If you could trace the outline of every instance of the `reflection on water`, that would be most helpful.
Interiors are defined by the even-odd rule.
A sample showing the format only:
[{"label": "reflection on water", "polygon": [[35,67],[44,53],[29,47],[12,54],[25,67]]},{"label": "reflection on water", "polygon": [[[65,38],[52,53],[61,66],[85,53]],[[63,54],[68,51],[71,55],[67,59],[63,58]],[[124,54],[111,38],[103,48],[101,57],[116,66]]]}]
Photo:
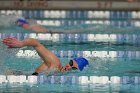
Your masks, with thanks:
[{"label": "reflection on water", "polygon": [[82,85],[76,84],[78,85],[74,85],[64,84],[66,85],[58,84],[43,84],[31,85],[27,84],[21,85],[17,84],[5,85],[4,84],[0,86],[0,92],[3,93],[115,93],[113,92],[118,93],[139,93],[140,89],[140,85],[126,84],[125,85],[119,84],[96,84]]}]

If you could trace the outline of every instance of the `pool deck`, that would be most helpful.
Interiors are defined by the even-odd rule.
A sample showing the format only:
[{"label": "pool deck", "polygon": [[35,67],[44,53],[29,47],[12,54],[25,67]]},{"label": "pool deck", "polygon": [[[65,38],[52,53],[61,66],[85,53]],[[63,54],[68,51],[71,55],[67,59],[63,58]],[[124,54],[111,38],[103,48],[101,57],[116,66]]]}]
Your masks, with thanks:
[{"label": "pool deck", "polygon": [[6,10],[11,9],[9,10],[15,9],[13,10],[18,9],[16,10],[23,9],[46,9],[50,10],[48,9],[59,10],[57,9],[62,10],[72,10],[70,9],[78,10],[76,9],[85,10],[114,10],[140,10],[140,2],[137,1],[139,0],[115,0],[111,1],[107,0],[85,0],[87,1],[83,0],[47,0],[49,1],[45,0],[38,1],[30,0],[31,1],[24,0],[20,1],[20,0],[19,1],[15,0],[11,1],[7,0],[1,0],[0,3],[0,9],[8,9]]}]

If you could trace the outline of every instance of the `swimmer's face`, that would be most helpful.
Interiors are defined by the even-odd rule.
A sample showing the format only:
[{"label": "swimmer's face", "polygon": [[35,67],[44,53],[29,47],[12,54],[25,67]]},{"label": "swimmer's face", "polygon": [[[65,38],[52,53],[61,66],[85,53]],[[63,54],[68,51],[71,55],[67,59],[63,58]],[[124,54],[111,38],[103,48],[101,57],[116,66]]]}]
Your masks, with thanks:
[{"label": "swimmer's face", "polygon": [[20,22],[16,22],[16,25],[22,25],[24,23]]},{"label": "swimmer's face", "polygon": [[16,22],[16,25],[20,27],[28,27],[29,25],[29,24],[21,22]]},{"label": "swimmer's face", "polygon": [[78,69],[78,65],[74,60],[70,60],[62,69],[62,71],[64,71],[77,70]]}]

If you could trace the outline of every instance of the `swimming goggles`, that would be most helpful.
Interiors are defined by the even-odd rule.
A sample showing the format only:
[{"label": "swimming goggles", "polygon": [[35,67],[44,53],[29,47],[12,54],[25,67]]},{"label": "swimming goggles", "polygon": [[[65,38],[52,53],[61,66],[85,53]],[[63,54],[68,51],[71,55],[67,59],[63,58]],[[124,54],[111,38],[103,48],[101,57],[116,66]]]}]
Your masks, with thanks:
[{"label": "swimming goggles", "polygon": [[77,70],[79,68],[73,67],[73,60],[70,60],[69,65],[71,66],[72,70]]},{"label": "swimming goggles", "polygon": [[[15,23],[20,27],[23,27],[24,24],[29,24],[29,22],[23,19],[18,19]],[[16,23],[20,22],[20,24],[18,24]]]}]

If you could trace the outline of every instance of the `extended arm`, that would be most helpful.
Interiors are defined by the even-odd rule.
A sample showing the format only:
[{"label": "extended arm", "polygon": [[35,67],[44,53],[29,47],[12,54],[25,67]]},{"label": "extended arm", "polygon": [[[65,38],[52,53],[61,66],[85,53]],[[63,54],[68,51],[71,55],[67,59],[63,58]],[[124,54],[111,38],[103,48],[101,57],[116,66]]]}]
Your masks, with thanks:
[{"label": "extended arm", "polygon": [[21,19],[18,19],[16,23],[17,25],[17,26],[21,27],[25,29],[32,30],[32,31],[40,33],[40,32],[43,33],[48,33],[46,32],[51,33],[73,33],[86,32],[84,30],[80,29],[64,30],[57,30],[59,29],[55,30],[50,30],[34,22],[29,21],[29,22],[25,20]]},{"label": "extended arm", "polygon": [[59,63],[59,60],[57,56],[53,53],[47,49],[41,44],[36,40],[31,38],[23,40],[24,41],[20,41],[14,38],[7,38],[3,40],[3,43],[11,48],[18,48],[26,46],[30,46],[34,47],[37,52],[47,66],[49,67],[54,63],[55,64]]},{"label": "extended arm", "polygon": [[43,27],[43,26],[37,24],[31,25],[33,24],[25,24],[21,27],[25,29],[31,30],[38,33],[46,33],[50,31],[48,29]]}]

